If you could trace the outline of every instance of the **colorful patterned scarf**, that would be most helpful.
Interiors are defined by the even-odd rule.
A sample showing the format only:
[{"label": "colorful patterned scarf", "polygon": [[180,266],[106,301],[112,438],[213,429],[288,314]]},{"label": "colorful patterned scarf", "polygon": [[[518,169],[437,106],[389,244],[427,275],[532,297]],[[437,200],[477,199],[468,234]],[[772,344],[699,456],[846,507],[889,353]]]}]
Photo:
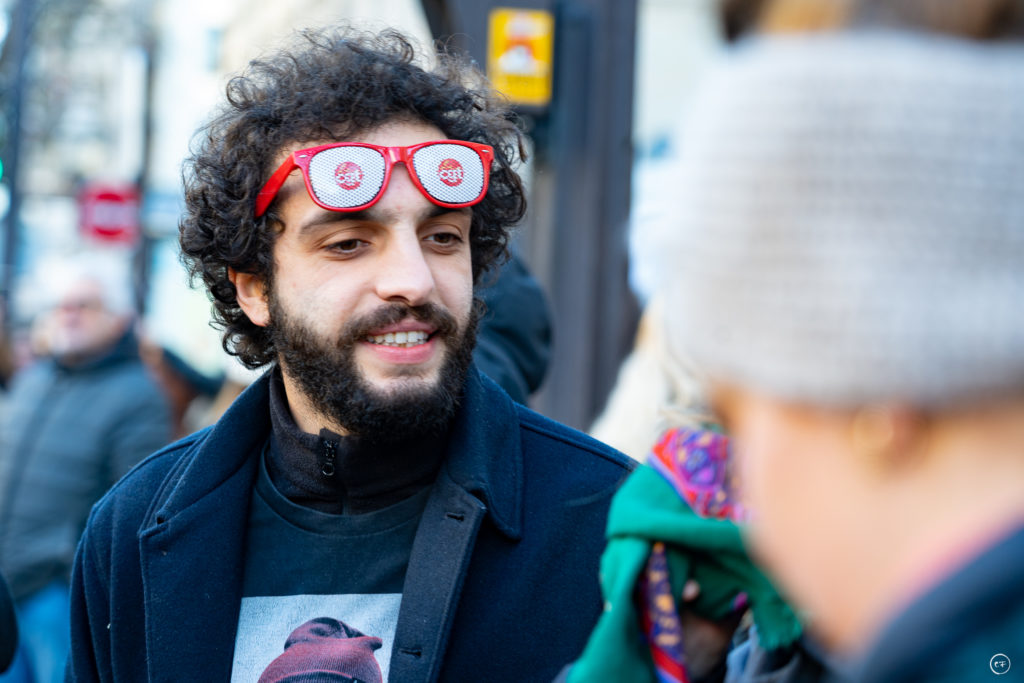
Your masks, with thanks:
[{"label": "colorful patterned scarf", "polygon": [[678,602],[687,579],[699,582],[701,595],[687,608],[715,622],[750,606],[763,648],[770,649],[792,643],[802,631],[798,620],[760,571],[750,561],[742,545],[738,524],[746,515],[735,495],[735,484],[728,470],[728,438],[710,431],[677,429],[667,432],[654,448],[647,465],[636,469],[616,495],[611,508],[607,531],[608,545],[601,562],[601,581],[606,607],[582,655],[569,672],[568,682],[623,680],[662,683],[684,683],[688,681]]}]

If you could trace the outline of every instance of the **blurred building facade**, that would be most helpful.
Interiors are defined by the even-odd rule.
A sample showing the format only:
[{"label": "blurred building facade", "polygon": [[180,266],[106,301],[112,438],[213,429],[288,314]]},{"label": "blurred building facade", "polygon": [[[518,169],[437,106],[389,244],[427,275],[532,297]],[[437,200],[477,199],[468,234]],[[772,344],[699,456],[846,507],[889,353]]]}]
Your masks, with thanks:
[{"label": "blurred building facade", "polygon": [[144,89],[147,65],[144,48],[148,17],[145,5],[131,0],[9,0],[5,9],[7,30],[0,59],[4,107],[3,150],[4,168],[2,198],[6,224],[17,219],[16,241],[8,240],[3,263],[3,293],[21,324],[45,304],[46,290],[34,276],[50,259],[96,250],[117,260],[132,257],[130,246],[122,242],[95,245],[79,236],[78,196],[88,182],[136,185],[145,168]]}]

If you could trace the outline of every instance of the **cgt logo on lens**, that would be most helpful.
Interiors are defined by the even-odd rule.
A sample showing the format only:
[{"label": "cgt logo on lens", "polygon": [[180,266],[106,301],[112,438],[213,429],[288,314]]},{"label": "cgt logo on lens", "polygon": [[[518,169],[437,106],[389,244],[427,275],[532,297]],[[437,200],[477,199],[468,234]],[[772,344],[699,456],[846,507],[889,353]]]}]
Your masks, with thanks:
[{"label": "cgt logo on lens", "polygon": [[359,188],[362,182],[364,176],[362,168],[354,162],[350,161],[346,161],[337,166],[335,173],[335,178],[338,186],[346,190],[353,190]]},{"label": "cgt logo on lens", "polygon": [[452,158],[447,158],[440,162],[438,170],[438,177],[447,185],[453,187],[457,186],[462,183],[464,176],[464,170],[461,164],[456,160]]},{"label": "cgt logo on lens", "polygon": [[1011,663],[1009,657],[1001,652],[992,656],[989,665],[992,672],[997,675],[1005,675],[1010,669]]}]

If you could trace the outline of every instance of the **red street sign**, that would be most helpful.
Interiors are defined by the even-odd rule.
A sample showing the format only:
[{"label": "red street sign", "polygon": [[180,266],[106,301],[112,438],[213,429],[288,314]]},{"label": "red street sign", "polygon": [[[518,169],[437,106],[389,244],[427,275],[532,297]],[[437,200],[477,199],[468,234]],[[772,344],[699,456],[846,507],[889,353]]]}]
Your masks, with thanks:
[{"label": "red street sign", "polygon": [[139,234],[139,221],[140,199],[138,191],[134,186],[91,184],[85,187],[79,196],[80,218],[80,227],[84,235],[103,241],[123,242],[130,243],[135,241]]}]

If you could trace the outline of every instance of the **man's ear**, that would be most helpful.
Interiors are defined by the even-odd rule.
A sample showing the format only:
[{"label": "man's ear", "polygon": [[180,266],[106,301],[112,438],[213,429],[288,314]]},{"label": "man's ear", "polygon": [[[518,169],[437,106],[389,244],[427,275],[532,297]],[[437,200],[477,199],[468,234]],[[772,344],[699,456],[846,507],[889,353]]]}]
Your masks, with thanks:
[{"label": "man's ear", "polygon": [[236,297],[240,307],[254,325],[265,327],[269,324],[269,310],[264,282],[260,276],[254,274],[241,272],[228,268],[228,278],[236,287]]},{"label": "man's ear", "polygon": [[897,404],[863,406],[854,413],[850,422],[850,435],[853,452],[874,471],[887,473],[898,470],[902,471],[921,462],[928,449],[930,437],[929,421],[924,416],[905,405]]}]

